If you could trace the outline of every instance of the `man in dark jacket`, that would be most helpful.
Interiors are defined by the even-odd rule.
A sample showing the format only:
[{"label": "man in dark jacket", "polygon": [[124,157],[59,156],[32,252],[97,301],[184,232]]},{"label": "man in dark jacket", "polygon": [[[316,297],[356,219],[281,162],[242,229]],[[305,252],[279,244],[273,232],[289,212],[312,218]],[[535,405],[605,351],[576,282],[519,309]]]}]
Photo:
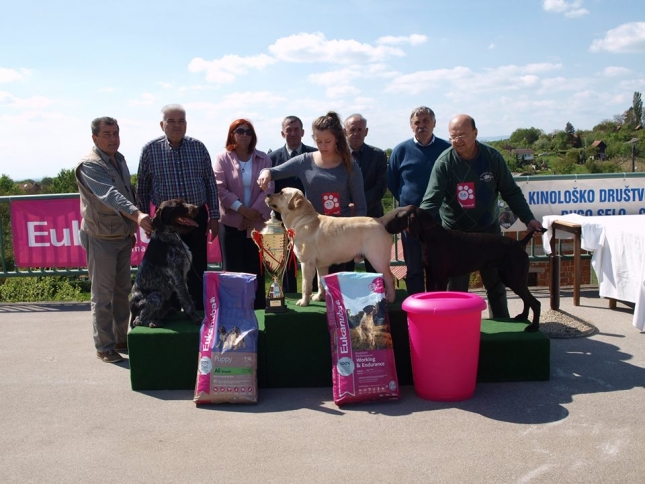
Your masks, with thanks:
[{"label": "man in dark jacket", "polygon": [[[384,214],[382,199],[387,189],[387,157],[383,150],[366,144],[364,141],[368,133],[367,120],[360,114],[353,114],[345,120],[344,129],[353,158],[360,166],[363,178],[365,195],[367,206],[367,217],[380,217]],[[366,259],[365,266],[367,272],[376,272],[370,263]]]},{"label": "man in dark jacket", "polygon": [[[317,148],[305,145],[301,142],[304,135],[303,123],[299,117],[291,115],[284,118],[282,125],[281,134],[285,141],[285,145],[269,153],[273,166],[277,166],[300,154],[318,151]],[[297,262],[290,262],[285,272],[283,283],[283,292],[288,293],[294,293],[298,292],[296,276],[296,266]],[[286,187],[293,187],[305,192],[304,188],[300,180],[294,177],[284,179],[275,181],[275,193]],[[317,291],[317,284],[315,279],[314,281],[315,286],[313,290]],[[276,214],[279,219],[280,215]]]}]

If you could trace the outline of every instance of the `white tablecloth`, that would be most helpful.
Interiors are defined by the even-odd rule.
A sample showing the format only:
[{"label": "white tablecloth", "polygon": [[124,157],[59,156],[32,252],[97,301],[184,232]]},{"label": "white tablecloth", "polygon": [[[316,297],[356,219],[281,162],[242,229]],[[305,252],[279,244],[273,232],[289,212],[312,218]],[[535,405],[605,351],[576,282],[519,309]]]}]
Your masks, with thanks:
[{"label": "white tablecloth", "polygon": [[[581,249],[593,252],[592,265],[598,279],[600,296],[635,303],[633,325],[642,331],[645,326],[645,215],[599,216],[586,217],[574,214],[570,214],[563,216],[544,216],[542,224],[548,230],[543,235],[543,244],[545,252],[550,253],[551,225],[553,221],[562,220],[581,225]],[[557,238],[572,238],[570,234],[560,231]]]}]

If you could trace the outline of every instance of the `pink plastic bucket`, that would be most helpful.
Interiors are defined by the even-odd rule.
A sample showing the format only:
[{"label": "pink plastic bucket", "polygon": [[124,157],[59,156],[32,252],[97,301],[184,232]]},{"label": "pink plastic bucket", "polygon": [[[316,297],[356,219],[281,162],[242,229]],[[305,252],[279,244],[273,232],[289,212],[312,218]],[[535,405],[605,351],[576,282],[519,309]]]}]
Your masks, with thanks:
[{"label": "pink plastic bucket", "polygon": [[403,302],[402,307],[407,313],[413,376],[415,391],[420,398],[438,401],[456,401],[471,398],[475,390],[479,353],[482,310],[486,308],[486,302],[479,296],[470,293],[456,292],[429,292],[411,295]]}]

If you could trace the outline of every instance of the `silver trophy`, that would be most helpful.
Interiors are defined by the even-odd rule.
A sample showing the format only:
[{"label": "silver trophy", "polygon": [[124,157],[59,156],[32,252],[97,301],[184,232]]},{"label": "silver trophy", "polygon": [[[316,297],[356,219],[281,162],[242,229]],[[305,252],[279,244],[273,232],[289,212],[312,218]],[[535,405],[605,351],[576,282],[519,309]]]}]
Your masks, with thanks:
[{"label": "silver trophy", "polygon": [[266,298],[267,303],[265,311],[275,313],[287,311],[284,295],[282,288],[282,282],[293,244],[294,232],[290,229],[285,229],[281,221],[277,220],[272,210],[270,219],[265,223],[265,227],[260,231],[252,230],[251,234],[253,240],[258,247],[260,255],[260,259],[267,273],[271,276],[272,280]]}]

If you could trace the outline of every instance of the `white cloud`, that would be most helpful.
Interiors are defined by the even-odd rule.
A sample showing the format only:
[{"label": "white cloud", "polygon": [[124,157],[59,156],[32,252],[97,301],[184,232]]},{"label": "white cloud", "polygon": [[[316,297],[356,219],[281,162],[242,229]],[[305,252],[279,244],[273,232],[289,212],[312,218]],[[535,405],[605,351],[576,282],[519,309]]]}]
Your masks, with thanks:
[{"label": "white cloud", "polygon": [[354,66],[336,70],[311,74],[307,77],[309,81],[314,84],[331,86],[341,84],[345,85],[356,79],[363,77],[364,75],[359,67]]},{"label": "white cloud", "polygon": [[485,69],[481,72],[476,72],[466,67],[456,67],[452,69],[441,69],[430,71],[421,71],[396,77],[385,90],[387,92],[417,94],[432,89],[443,89],[448,90],[448,96],[452,97],[491,91],[500,89],[511,90],[530,88],[534,88],[540,84],[541,80],[537,75],[559,70],[562,64],[536,63],[523,66],[508,65],[495,68]]},{"label": "white cloud", "polygon": [[188,67],[189,71],[195,73],[206,72],[206,78],[208,81],[223,84],[234,82],[238,76],[246,74],[252,69],[262,70],[277,61],[272,57],[264,54],[254,56],[248,57],[241,57],[237,55],[227,55],[219,59],[208,61],[201,58],[195,58],[191,60]]},{"label": "white cloud", "polygon": [[113,87],[104,87],[106,88],[102,88],[98,89],[98,92],[105,93],[114,92],[117,90]]},{"label": "white cloud", "polygon": [[615,77],[627,75],[632,72],[630,69],[622,67],[614,66],[608,66],[600,73],[602,76],[609,77]]},{"label": "white cloud", "polygon": [[385,36],[380,38],[376,40],[376,43],[380,45],[390,45],[409,44],[415,46],[427,42],[427,36],[417,34],[413,34],[409,36]]},{"label": "white cloud", "polygon": [[0,82],[10,82],[17,81],[22,79],[26,76],[31,74],[31,71],[27,69],[20,69],[20,71],[14,69],[4,68],[0,67]]},{"label": "white cloud", "polygon": [[645,22],[633,22],[626,23],[608,31],[603,39],[593,41],[589,51],[594,52],[605,51],[615,53],[645,53]]},{"label": "white cloud", "polygon": [[566,17],[571,18],[577,18],[589,14],[588,10],[582,7],[584,0],[543,0],[543,9],[548,12],[561,13]]},{"label": "white cloud", "polygon": [[400,49],[384,45],[374,46],[354,40],[327,40],[324,34],[320,33],[309,34],[303,33],[281,38],[269,47],[269,51],[279,60],[287,62],[321,62],[347,64],[371,62],[379,62],[391,57],[402,57],[406,54]]},{"label": "white cloud", "polygon": [[172,87],[172,83],[168,82],[160,81],[157,83],[163,88],[167,89]]},{"label": "white cloud", "polygon": [[347,96],[356,96],[361,93],[360,89],[350,85],[346,85],[342,86],[332,86],[327,88],[326,93],[327,97],[332,98],[337,98]]},{"label": "white cloud", "polygon": [[495,49],[495,44],[491,42],[488,46],[488,49],[491,50]]}]

